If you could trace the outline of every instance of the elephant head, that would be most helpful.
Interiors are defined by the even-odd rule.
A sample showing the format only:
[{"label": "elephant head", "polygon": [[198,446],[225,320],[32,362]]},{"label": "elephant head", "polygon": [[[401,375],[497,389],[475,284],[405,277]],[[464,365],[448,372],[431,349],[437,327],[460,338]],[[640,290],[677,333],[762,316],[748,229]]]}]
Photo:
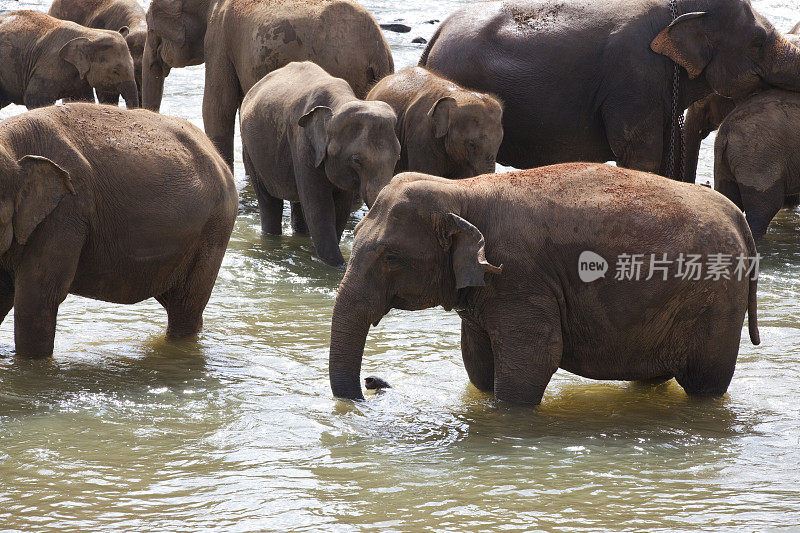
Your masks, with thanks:
[{"label": "elephant head", "polygon": [[106,30],[94,30],[98,33],[92,37],[78,37],[67,42],[59,51],[60,58],[74,66],[81,78],[86,80],[90,86],[100,91],[122,94],[128,108],[134,108],[139,106],[139,96],[134,73],[134,65],[126,42],[120,33]]},{"label": "elephant head", "polygon": [[326,177],[337,187],[344,190],[359,191],[366,204],[370,207],[380,191],[392,178],[401,148],[395,132],[397,118],[391,106],[383,102],[355,100],[338,107],[335,112],[328,106],[315,106],[300,117],[298,124],[303,130],[312,152],[309,156],[314,167],[324,166]]},{"label": "elephant head", "polygon": [[204,42],[209,8],[212,0],[152,0],[147,12],[147,33],[144,49],[142,66],[143,106],[156,111],[160,108],[164,80],[170,68],[175,68],[201,64],[205,61],[204,52]]},{"label": "elephant head", "polygon": [[25,244],[35,229],[56,207],[67,194],[75,194],[69,175],[66,171],[47,158],[33,155],[27,155],[16,161],[0,146],[0,223],[0,255],[5,254],[11,246],[14,239],[21,245]]},{"label": "elephant head", "polygon": [[441,305],[448,310],[457,307],[465,289],[484,286],[486,273],[499,274],[502,270],[486,260],[484,236],[463,211],[462,187],[460,182],[416,173],[404,173],[398,175],[385,187],[364,219],[357,225],[351,256],[335,302],[332,321],[329,374],[333,394],[339,398],[358,399],[363,398],[359,378],[365,340],[371,324],[375,326],[390,309],[418,310]]},{"label": "elephant head", "polygon": [[723,96],[731,98],[741,98],[766,87],[771,86],[800,92],[800,50],[785,40],[769,21],[753,10],[748,0],[711,0],[703,11],[692,12],[681,15],[658,34],[651,44],[651,50],[667,56],[684,68],[692,79],[702,76],[714,91]]},{"label": "elephant head", "polygon": [[488,95],[467,91],[454,91],[451,96],[445,96],[436,101],[427,114],[433,124],[435,138],[443,140],[447,155],[458,167],[454,175],[444,176],[450,178],[465,178],[494,172],[496,156],[503,138],[502,117],[502,108],[498,100]]}]

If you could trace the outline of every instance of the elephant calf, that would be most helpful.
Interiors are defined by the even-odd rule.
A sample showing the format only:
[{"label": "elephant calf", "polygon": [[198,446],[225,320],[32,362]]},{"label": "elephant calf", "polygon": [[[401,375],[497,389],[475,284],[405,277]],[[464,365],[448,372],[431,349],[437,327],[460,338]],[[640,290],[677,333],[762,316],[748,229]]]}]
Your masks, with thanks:
[{"label": "elephant calf", "polygon": [[454,181],[417,173],[398,174],[383,190],[370,211],[356,228],[352,252],[333,310],[329,365],[331,386],[335,397],[362,399],[359,376],[366,335],[390,309],[417,310],[438,306],[456,310],[462,318],[462,354],[470,380],[481,390],[493,390],[500,400],[537,405],[551,377],[558,367],[587,378],[611,380],[648,380],[675,377],[688,394],[721,395],[726,391],[734,371],[744,314],[748,311],[751,342],[759,344],[756,314],[755,246],[743,214],[723,196],[707,188],[601,164],[575,163]]},{"label": "elephant calf", "polygon": [[369,206],[382,187],[389,182],[400,154],[400,144],[395,134],[396,115],[387,103],[359,100],[346,80],[331,76],[313,62],[294,62],[265,76],[246,95],[241,106],[240,117],[244,165],[257,194],[263,232],[280,235],[284,200],[300,203],[317,255],[328,264],[339,265],[345,263],[338,245],[358,191]]},{"label": "elephant calf", "polygon": [[[139,95],[139,103],[141,106],[142,87],[141,83],[142,69],[142,57],[147,34],[147,26],[145,12],[137,0],[97,0],[90,2],[83,0],[55,0],[48,11],[49,15],[64,20],[72,21],[87,27],[119,31],[125,39],[134,63],[134,72]],[[110,103],[116,105],[119,99],[119,92],[98,93],[98,100],[102,103]]]},{"label": "elephant calf", "polygon": [[94,102],[93,88],[102,93],[122,94],[128,107],[138,107],[139,98],[135,80],[133,62],[126,43],[121,34],[115,31],[91,29],[72,22],[63,21],[42,13],[31,11],[15,11],[0,17],[0,109],[12,103],[25,106],[29,109],[50,105],[62,98]]},{"label": "elephant calf", "polygon": [[770,90],[758,94],[740,103],[725,119],[720,127],[715,143],[715,164],[714,173],[715,189],[726,196],[744,211],[754,237],[759,240],[766,232],[770,222],[784,204],[787,195],[797,195],[800,191],[800,102],[800,94],[781,90]]},{"label": "elephant calf", "polygon": [[402,147],[400,160],[395,172],[417,171],[449,178],[465,178],[494,171],[496,155],[503,139],[502,118],[502,108],[500,102],[490,95],[465,89],[421,67],[413,67],[383,78],[367,95],[367,100],[379,100],[389,103],[396,112],[398,119],[396,131]]},{"label": "elephant calf", "polygon": [[39,109],[3,121],[0,136],[0,321],[13,307],[16,353],[27,356],[52,355],[58,308],[68,293],[110,302],[131,304],[154,296],[168,312],[168,338],[193,336],[202,326],[202,314],[211,293],[237,213],[237,193],[231,173],[223,159],[202,132],[187,121],[142,110],[128,111],[115,107],[90,104],[70,104]]}]

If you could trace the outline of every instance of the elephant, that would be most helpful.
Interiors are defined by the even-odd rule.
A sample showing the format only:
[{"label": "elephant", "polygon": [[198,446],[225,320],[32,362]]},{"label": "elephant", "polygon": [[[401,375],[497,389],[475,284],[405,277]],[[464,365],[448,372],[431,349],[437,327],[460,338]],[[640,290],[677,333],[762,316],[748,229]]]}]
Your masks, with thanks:
[{"label": "elephant", "polygon": [[[440,24],[418,64],[467,88],[496,95],[504,103],[504,139],[497,156],[500,163],[520,168],[575,161],[605,162],[613,159],[620,166],[667,175],[672,166],[679,171],[669,146],[680,141],[673,136],[672,117],[711,92],[738,99],[770,86],[800,91],[800,50],[790,45],[746,0],[594,0],[565,3],[557,0],[508,0],[463,7]],[[675,88],[673,72],[677,63],[679,79]],[[677,10],[677,16],[671,15],[671,5]]]},{"label": "elephant", "polygon": [[[702,141],[713,131],[717,130],[722,121],[735,107],[735,101],[715,93],[692,104],[686,112],[685,130],[685,150],[686,154],[684,175],[687,181],[692,182],[696,179],[696,174],[699,157],[699,153]],[[800,47],[800,35],[792,33],[785,35],[786,40],[796,46]]]},{"label": "elephant", "polygon": [[800,194],[800,145],[797,134],[800,129],[800,94],[775,89],[760,93],[740,103],[722,122],[715,141],[714,172],[715,189],[727,197],[744,211],[754,237],[757,241],[764,236],[771,220],[785,203],[787,196]]},{"label": "elephant", "polygon": [[0,321],[14,308],[14,335],[17,355],[28,357],[52,356],[58,307],[68,294],[115,303],[132,304],[154,296],[168,312],[167,338],[173,339],[191,337],[201,329],[203,311],[209,298],[237,215],[238,197],[231,172],[205,135],[187,121],[142,110],[126,110],[114,106],[80,103],[40,108],[5,120],[0,130]]},{"label": "elephant", "polygon": [[138,93],[134,77],[133,62],[124,39],[120,33],[114,31],[91,29],[72,22],[63,21],[39,12],[23,10],[10,12],[0,17],[0,55],[3,59],[0,69],[0,109],[12,103],[25,106],[29,109],[50,105],[62,98],[78,100],[94,101],[93,89],[101,92],[115,92],[122,94],[128,108],[138,107]]},{"label": "elephant", "polygon": [[[73,21],[86,27],[119,31],[124,36],[134,63],[134,73],[141,105],[142,88],[141,84],[142,70],[142,58],[147,32],[147,25],[144,10],[136,0],[54,0],[47,14],[63,20]],[[102,103],[110,103],[116,105],[119,99],[119,93],[98,93],[98,100]]]},{"label": "elephant", "polygon": [[788,32],[791,34],[800,34],[800,22],[799,22]]},{"label": "elephant", "polygon": [[490,95],[467,90],[420,67],[412,67],[383,78],[368,92],[367,99],[384,101],[391,105],[398,117],[396,131],[402,147],[401,157],[395,172],[416,171],[451,178],[465,178],[494,171],[496,155],[503,137],[502,122],[502,107],[499,101]]},{"label": "elephant", "polygon": [[[637,171],[597,163],[569,163],[526,170],[454,180],[417,173],[399,173],[381,192],[372,208],[356,227],[352,251],[333,309],[329,361],[329,377],[333,395],[345,399],[363,399],[359,377],[366,336],[390,309],[419,310],[437,306],[456,311],[461,318],[461,351],[469,379],[479,390],[494,391],[497,400],[523,404],[538,404],[553,373],[559,368],[587,378],[609,380],[646,380],[675,378],[689,395],[722,395],[726,390],[734,372],[745,311],[748,315],[751,342],[758,345],[756,248],[745,218],[737,207],[714,190]],[[694,254],[711,263],[715,256],[732,258],[726,279],[723,268],[689,269],[685,260]],[[715,269],[721,275],[696,279]],[[641,275],[634,277],[637,256]]]},{"label": "elephant", "polygon": [[[347,81],[332,76],[314,63],[306,61],[291,63],[270,73],[252,87],[243,100],[240,113],[241,132],[245,169],[254,187],[258,201],[263,233],[280,235],[284,200],[299,203],[318,257],[328,264],[336,266],[345,263],[338,244],[354,205],[357,192],[370,205],[382,187],[391,180],[402,148],[395,134],[396,114],[387,103],[359,100]],[[294,208],[294,217],[300,216]]]},{"label": "elephant", "polygon": [[387,43],[376,22],[368,11],[352,0],[153,0],[147,12],[148,30],[143,62],[143,106],[157,111],[160,105],[165,78],[171,68],[206,63],[202,114],[206,132],[228,163],[232,166],[235,116],[243,97],[255,83],[268,73],[293,61],[312,60],[332,75],[347,80],[359,98],[363,98],[373,82],[394,71],[393,59]]}]

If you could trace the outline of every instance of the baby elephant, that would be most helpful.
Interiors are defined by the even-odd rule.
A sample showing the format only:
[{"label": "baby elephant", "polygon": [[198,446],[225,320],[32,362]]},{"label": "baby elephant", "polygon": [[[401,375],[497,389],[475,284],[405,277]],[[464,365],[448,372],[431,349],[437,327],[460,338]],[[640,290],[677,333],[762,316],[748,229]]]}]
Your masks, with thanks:
[{"label": "baby elephant", "polygon": [[462,318],[462,355],[470,380],[481,390],[493,390],[499,400],[538,405],[553,373],[560,368],[584,377],[607,380],[645,380],[675,378],[688,394],[721,395],[726,391],[734,371],[744,316],[748,312],[751,341],[759,344],[756,314],[756,247],[741,211],[723,196],[707,188],[601,164],[575,163],[453,181],[417,173],[398,174],[383,190],[365,218],[356,227],[352,253],[333,310],[329,367],[331,386],[335,397],[362,399],[359,377],[365,339],[371,325],[376,325],[390,309],[417,310],[438,306],[456,310]]},{"label": "baby elephant", "polygon": [[72,22],[63,21],[42,13],[31,11],[15,11],[0,17],[0,109],[11,103],[24,105],[29,109],[51,105],[61,98],[94,102],[93,88],[100,93],[122,94],[128,108],[138,107],[139,98],[134,75],[134,65],[125,40],[121,34],[115,31],[91,29]]},{"label": "baby elephant", "polygon": [[367,95],[367,100],[379,100],[389,103],[396,112],[398,119],[396,131],[402,147],[401,157],[395,172],[417,171],[449,178],[466,178],[480,174],[494,172],[496,155],[503,139],[502,118],[502,108],[500,102],[492,96],[468,90],[421,67],[413,67],[383,78]]},{"label": "baby elephant", "polygon": [[5,120],[0,131],[0,321],[13,309],[16,353],[27,356],[52,355],[58,307],[69,293],[109,302],[130,304],[154,297],[165,307],[168,317],[167,335],[171,338],[190,336],[201,330],[203,310],[210,296],[237,214],[237,191],[228,167],[204,133],[186,121],[143,110],[128,111],[115,107],[90,104],[70,104],[39,109]]},{"label": "baby elephant", "polygon": [[715,189],[726,196],[744,211],[754,237],[758,240],[766,233],[769,223],[784,204],[786,196],[800,193],[800,101],[800,94],[781,90],[770,90],[758,94],[740,103],[725,119],[719,129],[715,143],[715,164],[714,173]]},{"label": "baby elephant", "polygon": [[400,153],[400,145],[395,133],[396,115],[387,103],[358,100],[347,81],[331,76],[313,62],[294,62],[265,76],[247,93],[241,106],[240,119],[245,169],[256,191],[261,215],[262,230],[269,234],[280,234],[284,200],[300,203],[318,257],[330,265],[344,264],[339,242],[358,192],[369,206],[384,185],[389,182]]},{"label": "baby elephant", "polygon": [[[134,72],[141,105],[142,88],[141,84],[142,68],[142,57],[147,34],[146,13],[137,0],[55,0],[48,11],[49,15],[64,20],[72,21],[87,27],[119,31],[125,39],[134,63]],[[107,93],[100,92],[97,99],[102,103],[110,103],[116,105],[119,99],[119,93],[115,92]]]}]

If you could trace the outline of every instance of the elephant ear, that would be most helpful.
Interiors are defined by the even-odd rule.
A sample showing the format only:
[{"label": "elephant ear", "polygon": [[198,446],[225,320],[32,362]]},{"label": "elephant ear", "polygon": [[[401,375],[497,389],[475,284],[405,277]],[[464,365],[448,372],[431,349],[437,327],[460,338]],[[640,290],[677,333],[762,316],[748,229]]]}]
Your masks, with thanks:
[{"label": "elephant ear", "polygon": [[162,38],[170,41],[180,46],[185,45],[186,32],[182,14],[183,0],[153,0],[147,14],[147,20],[148,28],[156,33]]},{"label": "elephant ear", "polygon": [[47,158],[38,156],[26,155],[18,161],[21,170],[20,175],[20,185],[16,196],[13,220],[14,235],[20,244],[25,244],[35,229],[56,207],[61,200],[69,193],[75,194],[68,172]]},{"label": "elephant ear", "polygon": [[67,42],[59,51],[59,57],[75,66],[79,74],[81,79],[84,79],[90,67],[91,60],[90,53],[90,40],[85,37],[78,37]]},{"label": "elephant ear", "polygon": [[314,165],[317,169],[322,164],[326,156],[328,140],[329,141],[328,128],[332,115],[332,108],[325,106],[317,106],[304,114],[298,121],[298,125],[303,128],[306,136],[312,148],[313,154]]},{"label": "elephant ear", "polygon": [[491,264],[486,260],[484,237],[478,228],[463,218],[453,213],[447,213],[441,217],[437,224],[437,236],[443,248],[450,251],[457,290],[468,287],[479,287],[485,285],[484,274],[488,272],[499,275],[502,271],[502,264],[498,267]]},{"label": "elephant ear", "polygon": [[426,115],[434,122],[434,133],[436,138],[440,138],[445,136],[449,128],[450,120],[450,116],[456,106],[456,101],[451,97],[445,97],[441,98],[435,102]]},{"label": "elephant ear", "polygon": [[657,53],[668,56],[675,62],[687,70],[689,77],[693,79],[698,77],[711,59],[711,48],[706,33],[702,26],[702,22],[705,12],[693,12],[684,14],[675,19],[670,25],[659,33],[651,43],[651,49]]}]

